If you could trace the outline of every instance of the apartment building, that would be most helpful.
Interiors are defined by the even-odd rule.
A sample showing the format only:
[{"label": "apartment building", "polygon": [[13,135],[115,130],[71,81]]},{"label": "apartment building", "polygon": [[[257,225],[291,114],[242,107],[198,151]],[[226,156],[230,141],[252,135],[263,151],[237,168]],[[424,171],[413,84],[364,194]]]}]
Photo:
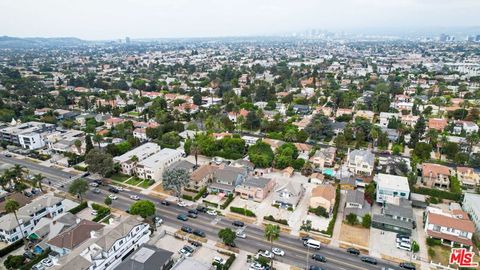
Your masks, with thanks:
[{"label": "apartment building", "polygon": [[55,125],[46,123],[36,122],[30,122],[17,124],[15,121],[12,121],[12,126],[7,127],[0,129],[0,140],[10,144],[20,145],[23,148],[32,150],[44,147],[45,143],[42,133],[53,131],[55,129]]},{"label": "apartment building", "polygon": [[471,193],[465,193],[463,202],[462,207],[463,210],[468,213],[470,217],[475,224],[477,233],[480,233],[480,195]]},{"label": "apartment building", "polygon": [[70,270],[74,269],[105,270],[109,270],[114,269],[121,264],[123,260],[144,244],[150,239],[150,232],[148,224],[138,220],[138,217],[130,216],[115,226],[106,226],[100,230],[91,232],[91,237],[86,241],[64,256],[60,257],[53,269]]},{"label": "apartment building", "polygon": [[[113,158],[114,162],[120,164],[121,172],[128,175],[133,175],[137,163],[140,162],[157,153],[162,149],[158,144],[149,142],[142,145],[122,155]],[[137,157],[135,162],[135,158],[132,157]]]},{"label": "apartment building", "polygon": [[143,160],[137,163],[136,162],[135,174],[139,177],[145,179],[152,179],[156,181],[160,180],[163,172],[168,167],[175,162],[179,160],[182,156],[182,152],[174,149],[165,148]]},{"label": "apartment building", "polygon": [[375,181],[377,185],[376,199],[377,203],[394,203],[402,198],[407,200],[409,199],[410,191],[408,180],[406,177],[387,174],[381,173],[375,176]]},{"label": "apartment building", "polygon": [[56,197],[52,194],[46,194],[35,199],[30,203],[22,207],[17,211],[17,215],[20,226],[18,224],[13,213],[7,214],[0,217],[0,241],[12,243],[22,238],[22,230],[25,237],[28,236],[32,231],[32,230],[41,218],[46,217],[54,217],[64,211],[63,198]]},{"label": "apartment building", "polygon": [[429,238],[440,239],[443,244],[451,246],[457,245],[468,248],[472,250],[473,246],[472,237],[475,230],[475,225],[469,218],[467,213],[461,210],[453,210],[448,212],[438,208],[427,207],[424,214],[425,224],[424,230]]}]

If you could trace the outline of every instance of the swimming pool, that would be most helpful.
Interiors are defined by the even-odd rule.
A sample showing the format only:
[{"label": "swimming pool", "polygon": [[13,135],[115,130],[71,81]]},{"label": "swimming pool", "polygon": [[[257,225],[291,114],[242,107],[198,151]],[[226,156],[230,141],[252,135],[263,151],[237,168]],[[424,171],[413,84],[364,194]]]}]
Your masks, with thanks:
[{"label": "swimming pool", "polygon": [[326,175],[331,176],[333,177],[335,174],[334,170],[330,168],[327,168],[322,170],[322,174]]}]

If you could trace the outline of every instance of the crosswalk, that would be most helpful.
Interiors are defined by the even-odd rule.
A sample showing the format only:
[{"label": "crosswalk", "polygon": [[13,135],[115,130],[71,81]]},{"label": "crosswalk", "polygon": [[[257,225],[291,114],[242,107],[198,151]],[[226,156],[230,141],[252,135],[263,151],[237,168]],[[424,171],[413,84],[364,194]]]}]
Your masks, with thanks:
[{"label": "crosswalk", "polygon": [[71,178],[53,179],[47,177],[43,182],[43,183],[55,188],[68,187],[69,185],[74,179],[73,177]]}]

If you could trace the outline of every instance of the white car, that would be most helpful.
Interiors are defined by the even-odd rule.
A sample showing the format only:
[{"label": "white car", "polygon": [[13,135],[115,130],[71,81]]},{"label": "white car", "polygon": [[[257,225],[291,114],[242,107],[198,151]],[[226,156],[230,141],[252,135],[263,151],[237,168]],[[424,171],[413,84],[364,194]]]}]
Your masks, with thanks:
[{"label": "white car", "polygon": [[185,207],[188,205],[183,201],[179,201],[177,205],[181,207]]},{"label": "white car", "polygon": [[93,187],[97,187],[100,185],[98,183],[94,182],[90,182],[89,185]]},{"label": "white car", "polygon": [[124,188],[120,186],[116,186],[116,189],[119,191],[124,191]]},{"label": "white car", "polygon": [[264,266],[257,262],[254,262],[250,265],[249,270],[264,270],[265,268]]},{"label": "white car", "polygon": [[236,237],[244,239],[246,238],[246,234],[243,230],[241,231],[237,231],[236,233]]},{"label": "white car", "polygon": [[226,263],[226,260],[220,257],[214,257],[213,262],[216,263],[223,265]]},{"label": "white car", "polygon": [[282,249],[274,247],[273,249],[272,247],[272,253],[278,256],[284,256],[285,254],[285,253]]},{"label": "white car", "polygon": [[46,267],[49,267],[53,266],[53,263],[51,259],[50,258],[46,258],[41,261],[42,265]]},{"label": "white car", "polygon": [[140,199],[139,196],[135,195],[130,195],[130,199],[135,200],[139,200]]},{"label": "white car", "polygon": [[111,200],[116,200],[117,198],[117,196],[113,194],[110,194],[109,197]]},{"label": "white car", "polygon": [[273,253],[267,250],[263,250],[265,251],[259,251],[256,256],[257,260],[260,256],[265,257],[271,259],[273,259],[274,255]]},{"label": "white car", "polygon": [[92,210],[91,212],[91,216],[92,215],[96,216],[98,213],[96,210]]},{"label": "white car", "polygon": [[217,212],[214,210],[209,210],[208,209],[207,214],[213,216],[217,216]]}]

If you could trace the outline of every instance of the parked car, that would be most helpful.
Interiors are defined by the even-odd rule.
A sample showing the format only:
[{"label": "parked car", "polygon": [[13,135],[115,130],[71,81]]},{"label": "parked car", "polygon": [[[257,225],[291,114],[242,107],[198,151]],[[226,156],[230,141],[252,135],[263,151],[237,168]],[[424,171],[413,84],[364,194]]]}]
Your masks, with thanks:
[{"label": "parked car", "polygon": [[116,200],[118,197],[116,195],[112,194],[110,194],[109,197],[111,200]]},{"label": "parked car", "polygon": [[162,203],[160,204],[167,206],[171,205],[169,204],[171,203],[165,200],[164,200],[160,202]]},{"label": "parked car", "polygon": [[92,182],[94,182],[98,184],[99,185],[103,185],[103,181],[101,179],[97,179]]},{"label": "parked car", "polygon": [[109,190],[110,192],[115,193],[119,193],[119,190],[118,189],[114,187],[110,187]]},{"label": "parked car", "polygon": [[236,237],[244,239],[246,239],[246,233],[243,231],[237,231],[236,233]]},{"label": "parked car", "polygon": [[42,260],[41,261],[42,265],[46,267],[50,267],[53,266],[53,263],[51,259],[50,258],[46,258]]},{"label": "parked car", "polygon": [[315,265],[311,265],[309,268],[309,270],[324,270],[320,267]]},{"label": "parked car", "polygon": [[186,245],[178,252],[188,257],[189,256],[193,253],[195,249],[193,247]]},{"label": "parked car", "polygon": [[209,210],[208,209],[207,214],[213,216],[217,216],[217,212],[214,210]]},{"label": "parked car", "polygon": [[189,240],[189,243],[193,245],[195,247],[201,247],[202,245],[200,242]]},{"label": "parked car", "polygon": [[139,196],[135,195],[130,195],[130,199],[135,200],[139,200],[140,199]]},{"label": "parked car", "polygon": [[184,214],[179,214],[178,216],[177,214],[177,219],[180,220],[184,221],[188,221],[188,216],[187,216]]},{"label": "parked car", "polygon": [[265,266],[264,266],[261,264],[257,262],[254,262],[250,265],[249,270],[265,270]]},{"label": "parked car", "polygon": [[237,245],[233,242],[231,243],[227,243],[226,245],[230,247],[235,248],[236,246]]},{"label": "parked car", "polygon": [[416,270],[416,266],[412,263],[400,263],[399,266],[400,267],[404,269],[411,270]]},{"label": "parked car", "polygon": [[4,156],[8,158],[11,158],[13,156],[10,154],[5,154]]},{"label": "parked car", "polygon": [[183,226],[182,225],[181,230],[187,233],[192,233],[193,231],[193,229],[191,227],[187,226]]},{"label": "parked car", "polygon": [[259,258],[259,256],[265,257],[266,258],[273,259],[274,255],[273,253],[267,250],[259,250],[256,256],[256,258]]},{"label": "parked car", "polygon": [[35,254],[29,251],[27,251],[23,253],[23,256],[26,258],[31,260],[36,257]]},{"label": "parked car", "polygon": [[323,256],[317,253],[313,254],[311,255],[313,256],[311,256],[313,260],[323,262],[327,262],[327,261],[326,257]]},{"label": "parked car", "polygon": [[352,248],[347,248],[347,249],[346,251],[351,254],[354,255],[358,255],[356,256],[360,255],[360,251],[358,249]]},{"label": "parked car", "polygon": [[181,207],[186,207],[187,205],[184,201],[180,201],[176,204]]},{"label": "parked car", "polygon": [[190,209],[189,208],[188,213],[192,213],[198,215],[199,211],[195,209]]},{"label": "parked car", "polygon": [[377,264],[377,260],[374,258],[368,256],[364,256],[360,258],[362,259],[361,260],[364,262],[375,265]]},{"label": "parked car", "polygon": [[93,187],[97,187],[100,185],[98,183],[94,182],[90,182],[89,185]]},{"label": "parked car", "polygon": [[116,187],[118,191],[124,191],[124,188],[120,186],[118,186]]},{"label": "parked car", "polygon": [[163,219],[161,217],[157,216],[155,216],[154,219],[153,219],[156,225],[156,226],[160,226],[163,222]]},{"label": "parked car", "polygon": [[31,270],[45,270],[45,266],[40,262],[38,263],[33,266],[32,266]]},{"label": "parked car", "polygon": [[28,191],[24,191],[24,193],[23,194],[28,197],[32,197],[34,195],[32,193]]},{"label": "parked car", "polygon": [[200,206],[197,206],[196,210],[199,212],[206,213],[208,212],[208,208],[204,206],[198,205]]},{"label": "parked car", "polygon": [[226,260],[220,257],[216,256],[215,258],[214,256],[213,263],[215,263],[223,265],[226,263]]},{"label": "parked car", "polygon": [[284,256],[285,254],[285,253],[282,249],[274,247],[273,249],[272,247],[272,253],[278,256]]},{"label": "parked car", "polygon": [[93,190],[92,188],[92,192],[98,194],[102,193],[100,192],[102,191],[98,188],[94,188]]},{"label": "parked car", "polygon": [[236,221],[238,220],[234,221],[233,222],[232,224],[237,227],[244,227],[244,222],[240,221]]},{"label": "parked car", "polygon": [[200,237],[204,237],[206,236],[205,232],[202,231],[198,229],[197,229],[193,231],[193,234]]}]

